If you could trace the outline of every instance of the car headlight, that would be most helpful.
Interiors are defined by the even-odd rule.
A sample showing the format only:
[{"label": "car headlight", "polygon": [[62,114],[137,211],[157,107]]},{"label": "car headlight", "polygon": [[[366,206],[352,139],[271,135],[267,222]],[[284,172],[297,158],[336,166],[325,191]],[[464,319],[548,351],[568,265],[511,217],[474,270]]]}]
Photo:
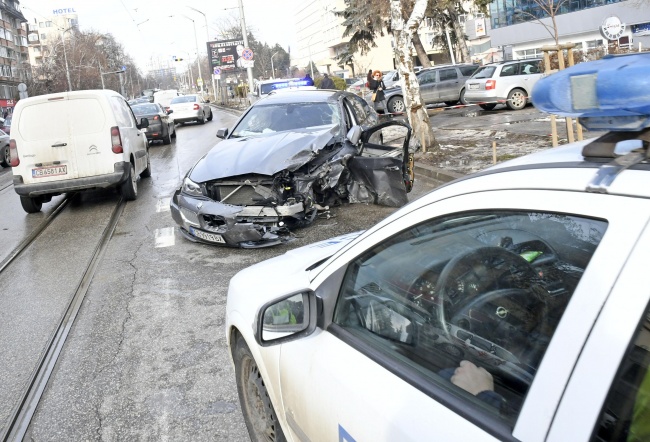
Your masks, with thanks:
[{"label": "car headlight", "polygon": [[203,197],[202,189],[201,185],[194,182],[190,179],[186,177],[183,182],[182,189],[182,193],[184,193],[192,196],[196,196]]}]

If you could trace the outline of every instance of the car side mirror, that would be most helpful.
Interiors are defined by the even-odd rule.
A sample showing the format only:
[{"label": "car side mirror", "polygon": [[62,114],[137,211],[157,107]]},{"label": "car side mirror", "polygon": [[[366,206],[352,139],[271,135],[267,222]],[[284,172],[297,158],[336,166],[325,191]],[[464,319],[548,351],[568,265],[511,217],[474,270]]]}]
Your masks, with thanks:
[{"label": "car side mirror", "polygon": [[225,139],[228,136],[229,132],[227,128],[222,128],[217,131],[217,135],[216,136],[221,139]]},{"label": "car side mirror", "polygon": [[314,331],[316,327],[318,310],[318,300],[311,290],[291,295],[282,299],[273,301],[265,305],[259,310],[255,330],[256,341],[262,346],[267,346],[299,338],[308,335]]},{"label": "car side mirror", "polygon": [[361,137],[362,132],[362,128],[359,126],[354,125],[348,132],[346,137],[353,145],[357,145]]},{"label": "car side mirror", "polygon": [[142,119],[141,117],[140,124],[136,127],[139,129],[145,128],[149,127],[149,122],[148,118],[144,117]]}]

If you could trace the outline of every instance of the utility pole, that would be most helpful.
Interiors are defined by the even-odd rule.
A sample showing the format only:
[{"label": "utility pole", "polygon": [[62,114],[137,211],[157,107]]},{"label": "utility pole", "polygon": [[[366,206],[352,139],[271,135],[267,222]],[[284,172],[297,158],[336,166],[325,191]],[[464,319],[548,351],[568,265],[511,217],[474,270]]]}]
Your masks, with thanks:
[{"label": "utility pole", "polygon": [[[244,45],[247,49],[249,47],[248,43],[247,32],[245,21],[243,5],[243,0],[238,0],[239,7],[240,13],[241,26],[242,30]],[[247,70],[248,77],[249,93],[253,92],[253,79],[252,68],[248,67]]]},{"label": "utility pole", "polygon": [[[189,6],[187,6],[188,8],[193,10],[203,15],[205,24],[206,34],[206,43],[210,40],[209,35],[208,24],[206,14],[199,10]],[[212,83],[214,99],[216,100],[217,98],[217,91],[215,83],[215,81],[213,73],[210,73],[210,76]],[[209,52],[207,55],[209,60],[210,55]]]}]

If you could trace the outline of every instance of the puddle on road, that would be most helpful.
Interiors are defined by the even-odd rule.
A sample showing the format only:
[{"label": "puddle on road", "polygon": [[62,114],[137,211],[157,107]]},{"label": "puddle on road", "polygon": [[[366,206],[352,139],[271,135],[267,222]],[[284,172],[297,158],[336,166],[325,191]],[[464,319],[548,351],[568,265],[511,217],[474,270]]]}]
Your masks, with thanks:
[{"label": "puddle on road", "polygon": [[156,229],[154,233],[155,241],[155,248],[175,246],[175,227],[168,227],[168,228]]}]

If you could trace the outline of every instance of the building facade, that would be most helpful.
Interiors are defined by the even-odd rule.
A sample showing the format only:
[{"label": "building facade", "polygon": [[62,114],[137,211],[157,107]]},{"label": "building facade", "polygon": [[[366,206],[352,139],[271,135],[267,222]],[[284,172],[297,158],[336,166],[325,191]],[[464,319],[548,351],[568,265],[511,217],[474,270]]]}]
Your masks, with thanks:
[{"label": "building facade", "polygon": [[[555,17],[560,44],[575,43],[578,50],[606,49],[609,45],[638,50],[650,48],[650,3],[638,0],[619,1],[615,0],[567,0],[560,4],[560,9]],[[555,45],[552,21],[535,0],[497,0],[490,4],[491,45],[506,59],[517,59],[537,57],[542,55],[541,47],[547,45]]]},{"label": "building facade", "polygon": [[27,33],[24,24],[26,20],[19,8],[19,2],[12,0],[4,0],[0,5],[0,106],[3,114],[6,112],[11,113],[18,96],[17,86],[22,82],[26,81],[30,73],[28,53]]},{"label": "building facade", "polygon": [[48,52],[48,46],[61,39],[70,38],[70,31],[79,28],[78,16],[73,8],[53,10],[53,15],[46,17],[41,17],[33,19],[28,25],[29,62],[34,69],[39,66],[44,62]]}]

